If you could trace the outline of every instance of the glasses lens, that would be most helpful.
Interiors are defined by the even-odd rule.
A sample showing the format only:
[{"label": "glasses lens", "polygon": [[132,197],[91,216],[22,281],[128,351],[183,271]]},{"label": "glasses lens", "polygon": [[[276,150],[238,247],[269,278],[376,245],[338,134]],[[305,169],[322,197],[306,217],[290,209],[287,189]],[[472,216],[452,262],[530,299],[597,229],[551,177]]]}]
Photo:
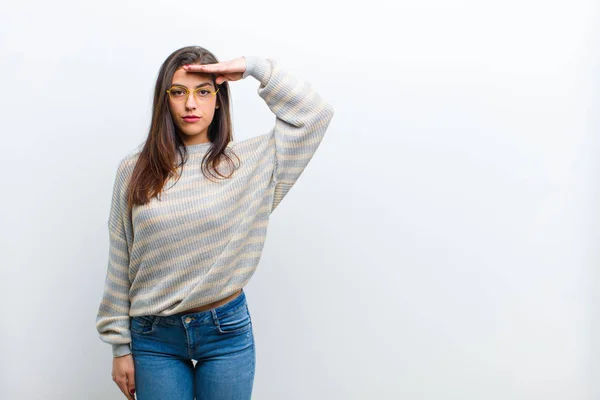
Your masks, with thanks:
[{"label": "glasses lens", "polygon": [[185,88],[177,86],[172,86],[169,93],[173,100],[185,99],[187,90]]},{"label": "glasses lens", "polygon": [[211,89],[201,88],[197,90],[197,96],[202,99],[203,98],[208,98],[211,94]]}]

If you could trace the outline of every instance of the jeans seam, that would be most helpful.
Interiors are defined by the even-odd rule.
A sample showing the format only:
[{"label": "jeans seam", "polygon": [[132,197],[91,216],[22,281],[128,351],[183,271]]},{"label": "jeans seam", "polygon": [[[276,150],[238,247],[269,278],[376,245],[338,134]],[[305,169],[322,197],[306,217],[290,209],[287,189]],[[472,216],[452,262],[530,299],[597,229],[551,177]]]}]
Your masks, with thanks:
[{"label": "jeans seam", "polygon": [[184,327],[186,334],[186,345],[189,359],[193,359],[192,358],[194,352],[192,348],[192,344],[190,340],[190,336],[189,327],[184,325]]}]

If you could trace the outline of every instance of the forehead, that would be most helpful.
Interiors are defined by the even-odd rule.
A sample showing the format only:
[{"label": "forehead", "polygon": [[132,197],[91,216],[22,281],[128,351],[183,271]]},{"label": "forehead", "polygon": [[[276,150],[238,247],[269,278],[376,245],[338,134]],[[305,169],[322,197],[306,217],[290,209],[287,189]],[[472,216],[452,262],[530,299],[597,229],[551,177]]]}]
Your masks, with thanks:
[{"label": "forehead", "polygon": [[172,79],[171,84],[181,84],[189,88],[194,88],[198,85],[202,83],[209,82],[213,87],[213,79],[212,74],[185,71],[183,68],[178,68],[175,72]]}]

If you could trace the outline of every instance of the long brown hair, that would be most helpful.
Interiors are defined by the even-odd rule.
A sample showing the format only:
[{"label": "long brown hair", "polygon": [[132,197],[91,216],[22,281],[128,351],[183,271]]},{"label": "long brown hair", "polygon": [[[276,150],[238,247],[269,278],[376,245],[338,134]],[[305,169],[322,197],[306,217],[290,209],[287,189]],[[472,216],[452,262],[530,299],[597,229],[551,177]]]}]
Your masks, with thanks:
[{"label": "long brown hair", "polygon": [[[149,132],[132,173],[127,192],[128,209],[130,212],[134,204],[141,205],[146,204],[153,196],[159,196],[166,181],[171,177],[177,175],[178,168],[183,166],[188,158],[188,153],[170,113],[167,90],[171,85],[173,76],[176,70],[186,64],[210,64],[219,62],[214,54],[200,46],[188,46],[179,49],[170,54],[160,67],[155,85],[152,116]],[[208,130],[208,140],[213,143],[202,159],[201,169],[203,174],[209,179],[207,173],[218,178],[230,178],[235,171],[236,166],[229,175],[224,175],[216,169],[224,158],[230,165],[233,161],[229,154],[239,159],[228,145],[233,139],[230,109],[230,92],[229,85],[227,80],[219,85],[220,89],[217,93],[217,108]],[[213,83],[216,88],[216,76],[211,74]]]}]

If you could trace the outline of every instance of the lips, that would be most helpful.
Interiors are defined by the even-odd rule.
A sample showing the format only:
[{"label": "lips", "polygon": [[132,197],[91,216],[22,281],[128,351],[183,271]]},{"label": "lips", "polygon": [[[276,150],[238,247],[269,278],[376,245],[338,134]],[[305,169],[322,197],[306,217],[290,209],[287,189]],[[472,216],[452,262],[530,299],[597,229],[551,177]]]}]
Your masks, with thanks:
[{"label": "lips", "polygon": [[201,119],[199,118],[201,117],[183,117],[183,120],[187,122],[195,122]]}]

